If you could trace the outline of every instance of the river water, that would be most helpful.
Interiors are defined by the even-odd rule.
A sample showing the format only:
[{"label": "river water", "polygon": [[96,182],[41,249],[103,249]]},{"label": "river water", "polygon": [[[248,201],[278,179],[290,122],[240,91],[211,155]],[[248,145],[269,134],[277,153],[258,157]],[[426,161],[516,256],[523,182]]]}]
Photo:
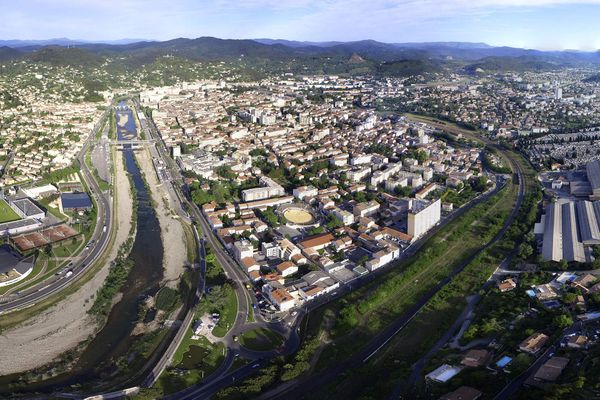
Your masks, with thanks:
[{"label": "river water", "polygon": [[[69,372],[40,383],[28,385],[26,391],[43,391],[56,390],[66,386],[79,383],[84,384],[103,377],[107,372],[107,362],[126,354],[132,343],[131,333],[137,320],[139,307],[145,297],[156,293],[163,275],[163,246],[160,233],[160,226],[150,196],[134,158],[134,151],[130,145],[125,145],[122,152],[127,170],[131,177],[136,190],[137,212],[137,229],[130,257],[134,261],[134,265],[123,288],[123,295],[119,302],[112,308],[105,325],[95,336],[83,352],[76,364]],[[117,133],[119,140],[130,140],[137,137],[137,130],[131,109],[117,111],[117,122],[122,115],[127,115],[129,121],[123,126],[117,125]],[[7,384],[15,381],[16,375],[0,378],[0,392],[6,392]],[[116,162],[121,162],[118,153]],[[119,105],[125,107],[124,102]]]}]

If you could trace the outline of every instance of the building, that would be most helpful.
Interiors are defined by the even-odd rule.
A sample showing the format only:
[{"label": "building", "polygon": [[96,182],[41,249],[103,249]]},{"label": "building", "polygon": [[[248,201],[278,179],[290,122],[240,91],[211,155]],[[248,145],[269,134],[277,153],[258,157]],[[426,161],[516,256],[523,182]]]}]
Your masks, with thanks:
[{"label": "building", "polygon": [[533,355],[537,354],[549,339],[547,335],[537,332],[527,338],[522,342],[521,342],[519,346],[519,350]]},{"label": "building", "polygon": [[281,287],[276,288],[272,286],[273,285],[269,283],[264,285],[262,289],[263,291],[271,301],[280,311],[284,312],[289,310],[295,306],[295,302],[294,298],[285,288]]},{"label": "building", "polygon": [[562,98],[562,88],[558,86],[555,89],[554,95],[554,99],[557,100],[561,100]]},{"label": "building", "polygon": [[254,252],[253,244],[246,240],[241,240],[243,241],[236,241],[234,244],[234,256],[235,254],[237,260],[241,260],[248,257],[252,257]]},{"label": "building", "polygon": [[15,250],[11,246],[3,245],[0,248],[0,287],[12,285],[24,279],[32,273],[35,260],[35,256],[31,256],[24,258]]},{"label": "building", "polygon": [[376,214],[380,208],[380,204],[373,200],[372,201],[361,203],[356,204],[353,208],[353,212],[354,216],[359,217],[370,217]]},{"label": "building", "polygon": [[448,381],[455,376],[462,370],[461,367],[448,365],[449,364],[444,364],[439,367],[425,376],[426,379],[438,382],[443,383]]},{"label": "building", "polygon": [[41,209],[32,201],[28,198],[20,198],[22,199],[13,200],[9,202],[10,206],[20,218],[27,219],[33,219],[40,220],[45,218],[45,212]]},{"label": "building", "polygon": [[422,200],[414,200],[408,215],[408,225],[407,234],[416,239],[423,235],[439,222],[441,218],[441,200],[439,199],[433,202],[429,202]]},{"label": "building", "polygon": [[312,249],[317,251],[326,247],[335,241],[335,237],[330,233],[324,233],[322,234],[314,235],[300,241],[298,244],[301,248],[306,249]]},{"label": "building", "polygon": [[281,276],[284,277],[295,274],[297,271],[298,273],[298,268],[293,262],[289,261],[284,261],[276,266],[276,269]]},{"label": "building", "polygon": [[350,225],[354,223],[354,214],[349,212],[345,210],[342,210],[336,207],[336,208],[332,209],[331,213],[337,218],[345,225]]},{"label": "building", "polygon": [[593,203],[589,201],[579,201],[576,204],[577,220],[581,237],[581,242],[585,245],[591,245],[600,244],[600,228],[598,222],[597,215],[600,214],[600,203],[597,202]]},{"label": "building", "polygon": [[589,340],[587,336],[581,335],[575,335],[568,338],[567,347],[575,349],[583,349],[587,348],[589,344]]},{"label": "building", "polygon": [[281,249],[276,243],[272,242],[264,242],[261,244],[261,248],[262,252],[266,257],[271,258],[275,258],[280,257]]},{"label": "building", "polygon": [[533,378],[535,381],[546,382],[555,382],[559,378],[563,371],[569,363],[569,359],[564,357],[552,357],[547,361],[538,369]]},{"label": "building", "polygon": [[517,285],[513,278],[509,278],[499,283],[498,288],[501,292],[507,292],[513,290],[517,287]]},{"label": "building", "polygon": [[586,170],[588,181],[590,182],[592,193],[590,196],[590,200],[600,200],[600,160],[596,160],[591,162],[586,165]]},{"label": "building", "polygon": [[58,189],[54,185],[50,184],[46,184],[46,185],[22,189],[23,193],[29,198],[36,199],[46,197],[58,193]]},{"label": "building", "polygon": [[314,197],[318,195],[318,189],[313,186],[303,186],[293,189],[293,196],[301,200],[302,200],[307,197]]},{"label": "building", "polygon": [[263,186],[255,188],[247,189],[242,191],[242,197],[244,202],[248,202],[267,199],[269,198],[283,196],[285,195],[285,191],[283,187],[270,178],[266,176],[261,176],[259,181]]},{"label": "building", "polygon": [[93,206],[92,202],[90,198],[87,193],[81,192],[76,193],[61,193],[60,210],[61,212],[68,211],[83,211],[90,210]]},{"label": "building", "polygon": [[484,349],[473,349],[468,351],[462,359],[461,364],[470,367],[477,367],[484,366],[491,360],[491,355],[489,351]]},{"label": "building", "polygon": [[370,271],[373,271],[384,266],[388,264],[399,257],[400,253],[399,248],[391,244],[384,249],[380,250],[374,254],[373,254],[372,258],[365,263],[365,267]]},{"label": "building", "polygon": [[467,386],[462,386],[452,392],[442,395],[439,400],[476,400],[480,398],[483,394],[482,392],[474,388]]},{"label": "building", "polygon": [[[584,262],[586,261],[583,243],[579,241],[577,231],[577,220],[575,210],[575,202],[561,200],[551,204],[546,208],[546,212],[543,218],[543,233],[542,256],[545,261],[553,261],[558,262],[564,259],[569,262]],[[590,228],[590,235],[593,234]]]}]

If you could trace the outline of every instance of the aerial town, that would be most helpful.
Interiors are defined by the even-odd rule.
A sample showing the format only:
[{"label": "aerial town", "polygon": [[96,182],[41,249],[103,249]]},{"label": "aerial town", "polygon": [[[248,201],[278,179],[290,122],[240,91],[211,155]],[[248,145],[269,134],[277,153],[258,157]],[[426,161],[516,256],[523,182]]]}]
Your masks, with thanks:
[{"label": "aerial town", "polygon": [[[168,5],[123,0],[118,7],[98,2],[6,4],[0,38],[0,399],[110,399],[321,400],[438,399],[442,400],[591,399],[600,397],[600,59],[589,38],[597,36],[595,2],[470,3],[458,2],[325,2],[232,4],[208,1],[200,6],[177,0]],[[282,39],[223,39],[199,34],[199,27],[232,38],[247,36]]]}]

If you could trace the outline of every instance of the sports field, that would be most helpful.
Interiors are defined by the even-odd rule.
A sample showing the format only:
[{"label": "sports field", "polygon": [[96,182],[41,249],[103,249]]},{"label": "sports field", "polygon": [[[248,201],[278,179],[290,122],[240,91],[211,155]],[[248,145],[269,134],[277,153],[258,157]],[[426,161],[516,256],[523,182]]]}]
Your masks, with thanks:
[{"label": "sports field", "polygon": [[12,221],[19,220],[20,218],[15,212],[8,204],[5,200],[0,199],[0,223],[10,222]]}]

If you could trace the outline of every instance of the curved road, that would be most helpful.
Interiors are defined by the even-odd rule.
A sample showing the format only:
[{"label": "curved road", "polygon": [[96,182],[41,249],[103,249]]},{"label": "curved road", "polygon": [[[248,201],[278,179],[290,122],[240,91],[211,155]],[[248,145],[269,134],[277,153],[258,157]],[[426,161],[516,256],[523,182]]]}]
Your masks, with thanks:
[{"label": "curved road", "polygon": [[[25,290],[16,295],[11,295],[9,300],[0,304],[0,314],[30,307],[67,287],[79,279],[98,258],[102,255],[108,244],[112,227],[110,196],[102,192],[92,173],[88,169],[85,162],[85,155],[94,140],[96,132],[103,125],[99,122],[93,129],[78,156],[81,167],[82,176],[96,202],[98,209],[96,227],[91,239],[95,241],[88,251],[84,249],[74,260],[74,264],[70,269],[74,273],[68,278],[64,275],[51,277],[31,288]],[[106,232],[102,231],[105,224]]]}]

